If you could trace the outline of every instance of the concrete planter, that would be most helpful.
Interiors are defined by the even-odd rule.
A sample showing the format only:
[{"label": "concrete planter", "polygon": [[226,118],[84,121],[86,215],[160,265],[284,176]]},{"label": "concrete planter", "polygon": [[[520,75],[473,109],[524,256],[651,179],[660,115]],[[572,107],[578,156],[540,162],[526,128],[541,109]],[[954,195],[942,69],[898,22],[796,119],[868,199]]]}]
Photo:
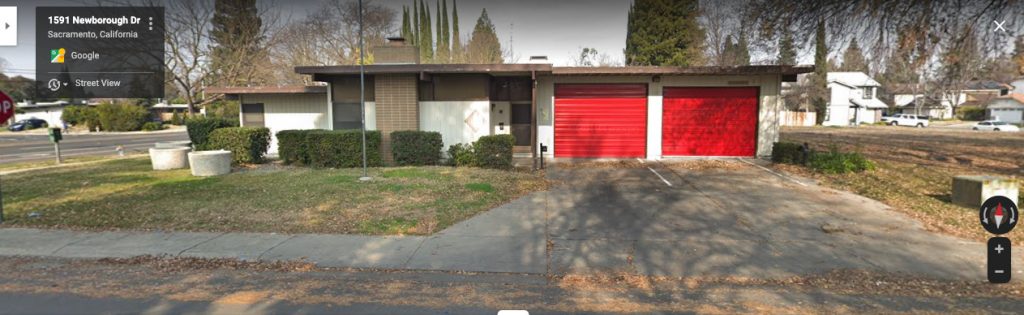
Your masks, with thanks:
[{"label": "concrete planter", "polygon": [[151,159],[151,163],[154,170],[164,170],[183,169],[189,167],[189,162],[188,155],[191,150],[191,147],[171,147],[169,148],[149,148],[149,154]]},{"label": "concrete planter", "polygon": [[1004,196],[1014,201],[1018,200],[1019,184],[1016,180],[1009,178],[993,176],[976,176],[962,175],[953,177],[951,201],[955,204],[961,205],[973,208],[978,208],[983,204],[985,200],[994,196]]},{"label": "concrete planter", "polygon": [[176,141],[160,142],[156,142],[155,144],[155,148],[161,149],[166,148],[187,147],[191,148],[192,145],[191,142],[186,140],[187,141]]},{"label": "concrete planter", "polygon": [[230,151],[220,150],[214,151],[199,151],[188,153],[188,159],[191,166],[191,172],[193,176],[215,176],[227,174],[231,172],[231,168],[232,156]]}]

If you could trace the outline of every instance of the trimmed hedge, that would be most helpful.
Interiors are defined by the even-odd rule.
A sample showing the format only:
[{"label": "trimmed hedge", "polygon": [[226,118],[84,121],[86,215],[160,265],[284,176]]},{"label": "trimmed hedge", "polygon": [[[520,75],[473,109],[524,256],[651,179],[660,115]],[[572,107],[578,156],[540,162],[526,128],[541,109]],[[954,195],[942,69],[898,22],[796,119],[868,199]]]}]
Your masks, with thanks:
[{"label": "trimmed hedge", "polygon": [[258,127],[230,127],[216,129],[210,133],[207,147],[214,150],[221,149],[231,151],[234,163],[262,163],[269,146],[270,138],[270,132],[268,128]]},{"label": "trimmed hedge", "polygon": [[186,120],[186,124],[188,135],[196,150],[207,150],[211,149],[208,145],[210,134],[215,130],[221,128],[236,127],[238,126],[231,121],[226,119],[220,118],[197,117]]},{"label": "trimmed hedge", "polygon": [[284,164],[289,165],[293,164],[302,165],[309,165],[310,161],[309,157],[308,148],[306,143],[307,135],[316,130],[284,130],[278,132],[276,135],[278,147],[278,154]]},{"label": "trimmed hedge", "polygon": [[[306,154],[309,160],[309,165],[316,167],[330,167],[339,168],[362,167],[362,132],[358,130],[339,130],[335,131],[317,130],[307,133],[305,142]],[[367,149],[367,166],[382,166],[382,160],[380,152],[381,136],[380,131],[366,131]]]},{"label": "trimmed hedge", "polygon": [[476,166],[487,168],[502,169],[512,169],[513,148],[515,141],[514,135],[490,135],[481,137],[473,144],[473,150],[475,153],[475,162]]},{"label": "trimmed hedge", "polygon": [[802,145],[797,143],[787,142],[775,142],[772,148],[771,159],[775,163],[798,164],[805,164],[808,155],[810,155],[810,152],[805,153]]},{"label": "trimmed hedge", "polygon": [[157,122],[147,122],[142,125],[141,130],[144,131],[156,131],[161,130],[163,129],[163,125]]},{"label": "trimmed hedge", "polygon": [[395,131],[391,133],[391,143],[392,155],[395,163],[400,166],[408,166],[435,165],[439,164],[443,147],[442,135],[438,132],[426,131]]}]

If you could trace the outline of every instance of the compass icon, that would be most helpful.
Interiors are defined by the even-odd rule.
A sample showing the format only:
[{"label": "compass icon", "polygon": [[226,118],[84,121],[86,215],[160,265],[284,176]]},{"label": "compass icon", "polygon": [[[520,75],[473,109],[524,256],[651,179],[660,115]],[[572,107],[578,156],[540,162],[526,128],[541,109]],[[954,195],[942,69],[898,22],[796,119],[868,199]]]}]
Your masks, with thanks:
[{"label": "compass icon", "polygon": [[989,232],[998,235],[1010,232],[1016,225],[1018,218],[1018,209],[1015,203],[1007,197],[1001,196],[995,196],[986,200],[981,207],[979,214],[982,226]]}]

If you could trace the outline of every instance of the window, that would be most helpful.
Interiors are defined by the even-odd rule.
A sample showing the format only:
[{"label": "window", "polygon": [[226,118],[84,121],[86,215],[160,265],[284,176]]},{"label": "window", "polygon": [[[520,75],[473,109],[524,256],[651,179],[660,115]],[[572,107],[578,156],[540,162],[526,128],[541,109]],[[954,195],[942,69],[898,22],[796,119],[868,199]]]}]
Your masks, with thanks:
[{"label": "window", "polygon": [[874,95],[873,94],[874,90],[873,87],[863,87],[863,99],[869,99],[873,98]]},{"label": "window", "polygon": [[264,108],[264,104],[260,103],[255,104],[241,104],[242,118],[242,125],[248,127],[265,127]]},{"label": "window", "polygon": [[333,105],[333,115],[334,123],[333,130],[358,129],[362,129],[362,121],[360,117],[361,109],[358,102],[335,102]]}]

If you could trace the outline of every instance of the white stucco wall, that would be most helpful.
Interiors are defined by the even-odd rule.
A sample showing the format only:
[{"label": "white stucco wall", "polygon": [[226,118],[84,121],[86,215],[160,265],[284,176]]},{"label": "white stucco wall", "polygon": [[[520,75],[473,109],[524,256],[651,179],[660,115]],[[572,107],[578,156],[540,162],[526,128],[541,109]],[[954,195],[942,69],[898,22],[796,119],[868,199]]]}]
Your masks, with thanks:
[{"label": "white stucco wall", "polygon": [[480,137],[490,134],[491,124],[490,101],[425,101],[419,103],[419,116],[420,130],[440,132],[444,143],[444,148],[456,143],[469,143],[475,141]]},{"label": "white stucco wall", "polygon": [[646,150],[648,159],[656,160],[663,158],[661,145],[663,108],[662,90],[666,87],[758,87],[760,91],[759,114],[756,155],[761,156],[770,155],[772,144],[779,139],[779,113],[783,105],[779,96],[781,77],[777,75],[759,75],[757,76],[662,76],[660,82],[652,82],[651,76],[543,76],[538,78],[537,91],[537,104],[538,142],[549,147],[544,157],[554,157],[554,143],[553,115],[554,107],[554,85],[566,83],[648,83],[648,113]]},{"label": "white stucco wall", "polygon": [[260,103],[264,104],[264,114],[265,126],[270,129],[271,137],[270,153],[277,153],[276,133],[283,130],[320,129],[329,129],[331,121],[326,103],[325,94],[252,94],[241,96],[241,103],[245,104]]},{"label": "white stucco wall", "polygon": [[61,117],[63,112],[63,107],[47,107],[45,108],[21,108],[26,112],[22,114],[14,114],[14,120],[18,121],[31,118],[41,119],[47,121],[48,126],[52,127],[63,128]]}]

